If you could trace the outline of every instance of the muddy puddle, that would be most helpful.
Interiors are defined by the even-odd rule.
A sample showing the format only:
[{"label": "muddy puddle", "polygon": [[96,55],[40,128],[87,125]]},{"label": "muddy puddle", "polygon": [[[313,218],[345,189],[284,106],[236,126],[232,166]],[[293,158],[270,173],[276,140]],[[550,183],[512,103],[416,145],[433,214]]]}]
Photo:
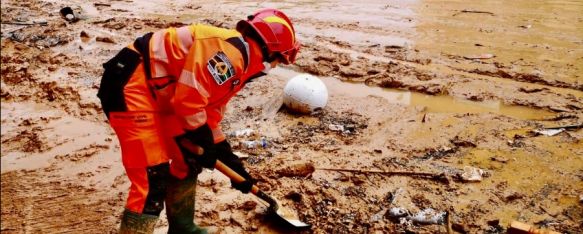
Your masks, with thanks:
[{"label": "muddy puddle", "polygon": [[[327,86],[330,96],[335,96],[364,97],[371,96],[380,97],[391,103],[402,104],[407,106],[422,107],[426,113],[457,113],[461,114],[468,113],[491,113],[503,115],[519,119],[528,120],[538,120],[554,116],[554,113],[540,109],[513,105],[504,105],[500,100],[473,101],[445,95],[428,95],[420,93],[395,89],[368,86],[362,83],[350,82],[344,82],[332,77],[319,77]],[[276,68],[271,72],[275,75],[283,77],[293,77],[300,74],[292,70],[281,68]]]}]

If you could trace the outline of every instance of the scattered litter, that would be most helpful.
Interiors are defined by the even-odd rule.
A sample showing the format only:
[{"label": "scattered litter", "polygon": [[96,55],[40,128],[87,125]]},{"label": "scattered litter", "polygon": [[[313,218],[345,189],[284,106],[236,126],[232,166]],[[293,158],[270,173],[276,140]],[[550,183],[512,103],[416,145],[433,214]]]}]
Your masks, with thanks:
[{"label": "scattered litter", "polygon": [[387,212],[387,210],[385,209],[383,209],[373,215],[372,217],[371,215],[370,222],[376,222],[380,221]]},{"label": "scattered litter", "polygon": [[537,135],[554,136],[564,131],[569,130],[574,130],[583,128],[583,124],[577,124],[573,125],[569,125],[553,127],[541,128],[542,129],[533,130],[532,133],[534,133],[535,137]]},{"label": "scattered litter", "polygon": [[335,124],[329,124],[329,126],[328,126],[330,130],[334,131],[338,131],[343,132],[344,130],[344,126]]},{"label": "scattered litter", "polygon": [[387,211],[386,216],[390,218],[398,218],[405,217],[409,215],[409,211],[407,209],[400,207],[394,207],[392,208],[391,208]]},{"label": "scattered litter", "polygon": [[464,168],[463,172],[461,175],[462,180],[468,182],[477,182],[482,181],[483,177],[484,173],[485,174],[483,170],[478,168],[467,166],[465,167]]},{"label": "scattered litter", "polygon": [[264,137],[260,139],[262,140],[254,140],[250,141],[246,140],[247,141],[242,141],[241,144],[248,149],[259,148],[259,147],[264,148],[268,147],[267,146],[267,142],[265,138]]},{"label": "scattered litter", "polygon": [[233,132],[230,133],[229,136],[234,137],[248,137],[254,135],[255,131],[253,129],[247,128],[245,129],[237,130]]},{"label": "scattered litter", "polygon": [[533,132],[539,135],[552,136],[554,136],[566,130],[562,128],[560,129],[548,129],[534,130]]},{"label": "scattered litter", "polygon": [[438,212],[431,208],[426,208],[428,209],[423,210],[412,216],[410,218],[414,223],[421,224],[443,224],[445,221],[445,217],[447,213],[448,212]]},{"label": "scattered litter", "polygon": [[242,152],[236,151],[238,152],[234,152],[234,154],[238,156],[238,157],[242,159],[246,159],[250,157],[249,154]]},{"label": "scattered litter", "polygon": [[72,8],[70,7],[65,7],[60,10],[60,12],[61,16],[65,18],[67,21],[71,22],[75,22],[79,20],[79,18],[75,16],[75,14]]},{"label": "scattered litter", "polygon": [[463,58],[468,59],[490,59],[495,57],[495,55],[487,53],[486,54],[472,55],[463,56]]}]

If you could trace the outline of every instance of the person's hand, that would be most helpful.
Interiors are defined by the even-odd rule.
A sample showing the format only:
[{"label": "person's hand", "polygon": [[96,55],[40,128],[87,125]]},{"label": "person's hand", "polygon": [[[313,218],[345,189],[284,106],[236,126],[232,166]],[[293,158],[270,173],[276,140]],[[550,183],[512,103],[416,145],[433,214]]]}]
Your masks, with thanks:
[{"label": "person's hand", "polygon": [[233,153],[230,145],[226,140],[216,144],[216,147],[214,147],[215,153],[217,153],[217,158],[227,166],[241,176],[245,178],[245,181],[237,183],[231,179],[231,186],[236,189],[244,193],[249,193],[256,181],[252,177],[244,167],[241,161],[238,156]]},{"label": "person's hand", "polygon": [[175,138],[184,157],[185,162],[195,170],[197,166],[201,166],[207,168],[214,168],[217,158],[216,147],[214,143],[212,132],[208,125],[206,124],[194,130],[185,131],[186,133]]},{"label": "person's hand", "polygon": [[208,147],[205,149],[200,146],[193,143],[186,138],[181,138],[178,143],[183,147],[179,147],[182,149],[186,149],[187,152],[183,152],[185,162],[189,165],[197,164],[203,167],[208,168],[214,168],[217,160],[216,154],[213,146]]}]

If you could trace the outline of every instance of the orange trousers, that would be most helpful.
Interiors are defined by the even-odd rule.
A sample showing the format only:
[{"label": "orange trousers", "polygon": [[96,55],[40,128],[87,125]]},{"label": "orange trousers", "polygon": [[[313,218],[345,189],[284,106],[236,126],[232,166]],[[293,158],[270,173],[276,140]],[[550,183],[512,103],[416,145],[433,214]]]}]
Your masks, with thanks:
[{"label": "orange trousers", "polygon": [[116,133],[121,147],[122,155],[122,161],[131,185],[126,205],[127,209],[139,214],[146,213],[158,216],[163,207],[166,186],[170,175],[180,179],[185,178],[192,169],[185,163],[183,156],[174,138],[184,133],[181,126],[178,116],[168,112],[162,112],[157,99],[153,98],[147,83],[142,63],[140,63],[122,88],[123,96],[115,103],[122,102],[126,107],[126,111],[112,111],[108,113],[110,124]]}]

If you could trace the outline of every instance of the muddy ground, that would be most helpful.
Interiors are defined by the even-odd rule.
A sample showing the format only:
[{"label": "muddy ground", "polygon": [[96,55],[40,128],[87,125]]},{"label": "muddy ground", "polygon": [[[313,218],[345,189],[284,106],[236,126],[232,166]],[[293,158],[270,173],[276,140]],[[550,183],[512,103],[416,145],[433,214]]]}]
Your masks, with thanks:
[{"label": "muddy ground", "polygon": [[[96,96],[103,63],[136,37],[150,31],[194,23],[202,23],[231,28],[237,21],[259,8],[278,7],[292,17],[303,46],[296,65],[276,69],[267,77],[251,84],[233,99],[224,122],[224,132],[252,128],[255,135],[230,138],[233,145],[263,189],[297,212],[304,221],[314,226],[305,233],[447,233],[446,211],[454,233],[505,233],[510,222],[515,220],[564,233],[583,233],[583,132],[577,127],[550,137],[533,133],[536,128],[583,124],[583,4],[579,1],[532,2],[528,1],[378,1],[247,1],[118,1],[96,4],[79,1],[8,1],[2,1],[1,80],[1,232],[6,233],[115,233],[129,185],[122,166],[117,138],[107,124]],[[221,233],[270,233],[287,232],[263,215],[265,207],[253,197],[230,189],[228,180],[217,172],[205,171],[199,178],[196,221],[203,226],[213,226]],[[299,116],[274,106],[287,80],[298,73],[309,73],[322,77],[330,92],[329,103],[324,110],[309,116]],[[434,177],[329,171],[322,168],[423,172],[435,173]],[[59,9],[66,6],[82,9],[81,21],[70,23],[59,16]],[[267,148],[248,149],[238,142],[266,138]],[[464,180],[473,167],[484,171],[482,181],[468,182]],[[434,219],[415,218],[419,213],[431,209],[437,214]],[[167,224],[163,216],[156,232],[163,233]]]}]

